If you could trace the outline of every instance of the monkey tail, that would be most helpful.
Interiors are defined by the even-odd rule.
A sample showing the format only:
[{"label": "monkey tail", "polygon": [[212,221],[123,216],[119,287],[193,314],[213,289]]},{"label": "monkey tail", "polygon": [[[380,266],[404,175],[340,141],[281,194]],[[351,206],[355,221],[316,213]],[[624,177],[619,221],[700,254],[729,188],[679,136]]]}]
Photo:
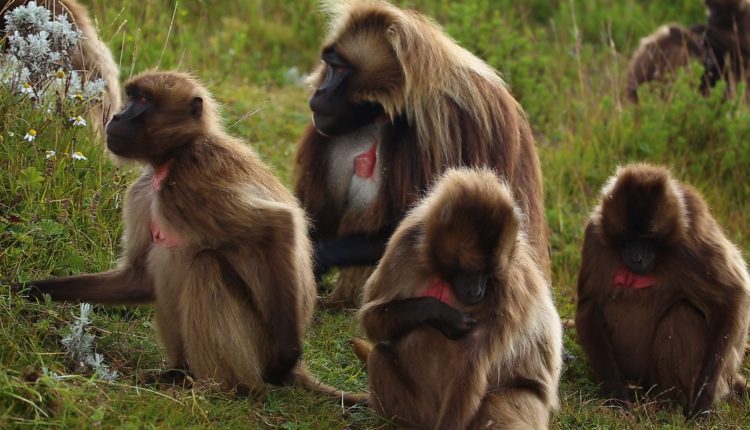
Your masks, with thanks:
[{"label": "monkey tail", "polygon": [[368,405],[369,394],[363,393],[350,393],[325,384],[316,377],[312,375],[302,362],[294,371],[295,383],[312,391],[323,394],[330,398],[341,401],[345,405],[349,406],[360,405]]}]

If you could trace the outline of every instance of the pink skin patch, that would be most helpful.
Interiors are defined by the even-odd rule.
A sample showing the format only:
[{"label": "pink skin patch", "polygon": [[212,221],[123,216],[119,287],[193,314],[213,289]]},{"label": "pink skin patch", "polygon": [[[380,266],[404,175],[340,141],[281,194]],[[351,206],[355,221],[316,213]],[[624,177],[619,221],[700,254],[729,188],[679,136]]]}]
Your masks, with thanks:
[{"label": "pink skin patch", "polygon": [[433,280],[428,288],[420,294],[420,297],[433,297],[453,307],[457,302],[455,297],[453,294],[450,284],[442,279],[437,278]]},{"label": "pink skin patch", "polygon": [[372,177],[377,163],[377,144],[376,142],[369,150],[356,156],[354,160],[354,166],[355,174],[359,177],[367,179]]},{"label": "pink skin patch", "polygon": [[653,287],[658,283],[658,279],[654,276],[650,275],[639,275],[629,270],[625,266],[621,266],[614,275],[613,280],[613,285],[625,288],[641,289]]},{"label": "pink skin patch", "polygon": [[157,191],[160,189],[163,182],[165,180],[169,173],[171,162],[171,160],[163,165],[155,168],[154,171],[154,176],[152,179],[152,185],[151,187],[153,191]]},{"label": "pink skin patch", "polygon": [[180,242],[177,237],[172,235],[168,235],[165,231],[161,230],[157,223],[152,221],[150,224],[150,229],[152,237],[153,243],[158,246],[169,248],[173,248],[179,246]]},{"label": "pink skin patch", "polygon": [[[181,242],[178,237],[169,234],[158,226],[156,222],[152,220],[150,223],[150,227],[153,243],[158,246],[169,248],[171,248],[179,246]],[[155,168],[151,186],[152,190],[156,193],[160,189],[162,184],[168,175],[170,170],[171,160],[161,166]]]}]

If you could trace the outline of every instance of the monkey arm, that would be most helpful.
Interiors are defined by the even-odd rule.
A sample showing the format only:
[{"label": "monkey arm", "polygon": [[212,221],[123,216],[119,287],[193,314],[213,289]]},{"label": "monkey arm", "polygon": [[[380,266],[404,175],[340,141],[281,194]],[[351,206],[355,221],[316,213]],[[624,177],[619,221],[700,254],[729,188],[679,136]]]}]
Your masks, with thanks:
[{"label": "monkey arm", "polygon": [[[742,319],[741,314],[743,306],[747,306],[750,299],[747,292],[740,288],[735,287],[731,289],[734,294],[726,294],[737,299],[720,304],[715,304],[711,311],[711,318],[709,324],[709,337],[699,374],[691,391],[689,401],[684,410],[684,415],[688,418],[692,418],[710,409],[714,402],[718,380],[722,372],[726,358],[730,353],[732,348],[742,336],[747,327],[741,323]],[[706,297],[705,302],[710,302]]]},{"label": "monkey arm", "polygon": [[388,240],[393,232],[393,228],[389,226],[374,234],[355,234],[329,239],[322,239],[315,242],[315,269],[316,279],[318,279],[333,267],[341,267],[361,265],[372,265],[377,263],[383,255]]},{"label": "monkey arm", "polygon": [[[40,299],[45,294],[49,294],[54,301],[77,301],[106,304],[137,304],[150,303],[155,299],[153,282],[143,265],[133,264],[127,264],[113,270],[95,274],[83,274],[74,276],[53,278],[46,280],[36,281],[27,285],[29,298]],[[20,291],[21,287],[14,287]]]},{"label": "monkey arm", "polygon": [[479,410],[483,399],[488,389],[487,375],[483,371],[487,367],[467,362],[455,376],[442,403],[435,429],[441,430],[460,429],[468,429]]},{"label": "monkey arm", "polygon": [[[244,219],[248,224],[250,236],[241,242],[245,244],[234,249],[222,251],[227,262],[248,289],[253,300],[257,301],[257,309],[269,335],[267,339],[266,361],[263,370],[262,378],[265,382],[282,386],[301,357],[302,348],[301,343],[299,298],[306,279],[299,261],[300,256],[297,250],[300,246],[297,233],[304,230],[303,216],[292,211],[290,207],[274,203],[255,207]],[[261,259],[256,267],[246,263],[253,259]],[[259,275],[264,281],[262,290],[258,285]],[[258,253],[259,242],[268,244]],[[256,230],[260,230],[262,235],[258,237]]]},{"label": "monkey arm", "polygon": [[601,389],[604,395],[611,398],[627,402],[631,400],[629,392],[623,381],[616,364],[613,349],[604,328],[604,320],[593,297],[579,296],[575,322],[580,343],[588,356],[590,364],[597,378],[602,385]]},{"label": "monkey arm", "polygon": [[468,333],[476,322],[470,316],[448,305],[433,297],[416,297],[377,304],[369,304],[363,309],[362,318],[362,323],[368,337],[375,342],[390,341],[396,340],[423,325],[429,325],[439,330],[450,339],[457,339]]}]

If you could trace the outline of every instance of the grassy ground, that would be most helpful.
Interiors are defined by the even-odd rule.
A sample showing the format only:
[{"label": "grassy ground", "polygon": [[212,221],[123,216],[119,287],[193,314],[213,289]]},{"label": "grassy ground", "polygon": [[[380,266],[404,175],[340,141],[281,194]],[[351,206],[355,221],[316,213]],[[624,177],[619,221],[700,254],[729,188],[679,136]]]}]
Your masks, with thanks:
[{"label": "grassy ground", "polygon": [[[66,357],[60,340],[79,311],[77,305],[30,304],[11,296],[6,282],[106,269],[115,263],[121,231],[120,210],[125,188],[138,171],[115,168],[101,151],[102,142],[87,129],[72,129],[18,101],[2,89],[0,96],[0,275],[0,291],[0,428],[41,427],[284,428],[376,428],[388,425],[365,410],[348,410],[298,389],[276,389],[250,399],[235,398],[205,385],[186,389],[147,385],[146,379],[165,368],[164,355],[152,331],[149,308],[131,309],[96,307],[91,318],[96,349],[120,376],[115,382],[104,382]],[[551,231],[556,299],[562,317],[571,317],[583,226],[601,185],[617,165],[638,159],[671,165],[677,177],[696,185],[705,195],[717,218],[746,253],[750,250],[750,113],[741,102],[699,97],[689,89],[696,73],[684,75],[665,101],[648,96],[637,108],[620,103],[625,62],[640,38],[665,21],[695,22],[704,18],[701,0],[654,2],[643,0],[469,0],[462,2],[439,0],[401,1],[434,17],[461,43],[499,69],[526,110],[536,133],[544,171],[547,216]],[[325,21],[314,0],[264,1],[87,0],[103,35],[121,64],[123,77],[151,68],[190,70],[202,78],[225,106],[225,117],[233,133],[248,140],[288,185],[292,149],[308,118],[305,90],[296,83],[316,63]],[[750,404],[731,401],[718,405],[718,413],[701,424],[686,423],[678,412],[662,409],[646,399],[630,414],[603,406],[572,331],[566,334],[567,362],[561,385],[562,409],[553,416],[553,428],[749,428]],[[361,333],[351,311],[337,314],[318,312],[316,323],[306,339],[306,360],[321,379],[352,391],[366,388],[366,376],[347,344],[347,339]],[[50,148],[61,154],[82,151],[89,161],[75,161],[62,155],[54,162],[43,157]],[[20,139],[30,127],[40,132],[32,144]]]}]

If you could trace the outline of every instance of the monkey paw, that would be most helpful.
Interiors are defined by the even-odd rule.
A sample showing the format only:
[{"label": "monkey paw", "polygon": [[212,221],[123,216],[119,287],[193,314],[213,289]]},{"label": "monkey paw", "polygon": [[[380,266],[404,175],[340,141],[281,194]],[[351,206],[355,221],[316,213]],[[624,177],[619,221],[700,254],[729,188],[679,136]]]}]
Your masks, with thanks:
[{"label": "monkey paw", "polygon": [[439,330],[440,330],[443,335],[449,339],[454,340],[460,339],[471,331],[476,323],[476,320],[472,319],[470,315],[454,309],[456,311],[448,313],[433,323],[432,325]]}]

